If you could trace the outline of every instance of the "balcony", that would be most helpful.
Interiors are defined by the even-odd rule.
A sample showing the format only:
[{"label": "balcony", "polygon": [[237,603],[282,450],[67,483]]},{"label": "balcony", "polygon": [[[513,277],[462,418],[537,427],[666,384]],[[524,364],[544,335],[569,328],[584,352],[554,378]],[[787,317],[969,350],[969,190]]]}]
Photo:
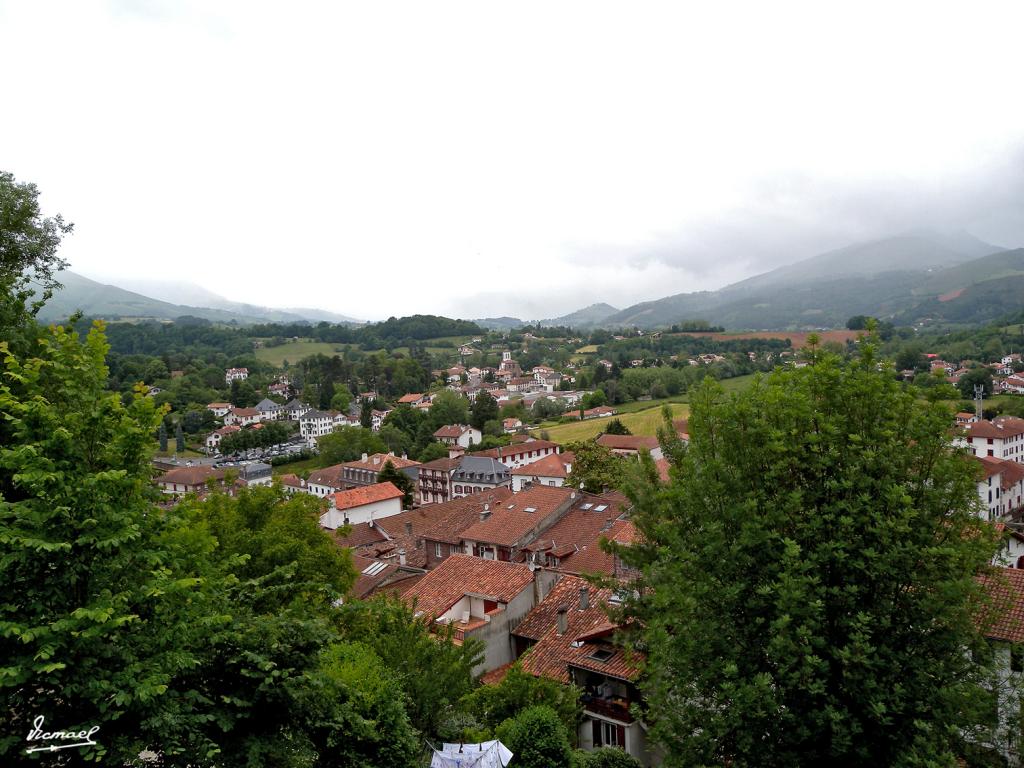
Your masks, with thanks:
[{"label": "balcony", "polygon": [[629,708],[632,702],[624,698],[617,697],[603,698],[590,694],[584,694],[581,698],[584,711],[605,719],[609,719],[628,724],[634,723],[635,719],[630,712]]}]

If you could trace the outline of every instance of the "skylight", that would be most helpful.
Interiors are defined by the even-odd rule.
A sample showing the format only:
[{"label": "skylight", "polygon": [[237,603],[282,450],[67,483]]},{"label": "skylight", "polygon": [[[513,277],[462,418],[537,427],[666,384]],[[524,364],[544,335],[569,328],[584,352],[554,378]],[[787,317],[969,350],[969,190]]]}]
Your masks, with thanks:
[{"label": "skylight", "polygon": [[598,648],[591,653],[587,658],[600,662],[606,662],[614,656],[614,651],[604,648]]},{"label": "skylight", "polygon": [[608,508],[608,505],[604,504],[602,504],[595,507],[595,511],[600,512],[602,512]]},{"label": "skylight", "polygon": [[362,572],[364,575],[373,576],[377,575],[387,567],[387,563],[376,561],[365,568]]},{"label": "skylight", "polygon": [[584,504],[580,507],[584,510],[588,510],[594,507],[594,505],[593,504],[588,502]]},{"label": "skylight", "polygon": [[536,512],[536,508],[532,507],[525,507],[523,511],[530,513]]}]

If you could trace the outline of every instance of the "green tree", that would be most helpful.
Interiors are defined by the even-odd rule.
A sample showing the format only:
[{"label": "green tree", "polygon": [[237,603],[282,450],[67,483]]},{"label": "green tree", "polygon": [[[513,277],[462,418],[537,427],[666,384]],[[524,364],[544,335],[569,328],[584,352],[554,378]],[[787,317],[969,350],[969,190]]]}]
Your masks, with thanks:
[{"label": "green tree", "polygon": [[336,389],[329,403],[330,408],[346,414],[351,403],[351,393],[345,388]]},{"label": "green tree", "polygon": [[635,617],[647,655],[644,691],[652,713],[651,736],[665,747],[668,765],[790,766],[795,765],[952,765],[962,730],[977,724],[985,672],[968,651],[985,647],[975,623],[979,587],[974,579],[998,548],[990,529],[974,512],[978,504],[974,467],[949,446],[950,410],[940,403],[922,402],[876,362],[871,343],[862,343],[858,360],[848,363],[812,352],[809,367],[777,373],[728,398],[707,380],[692,399],[688,448],[665,432],[666,455],[677,469],[669,486],[658,486],[653,462],[645,460],[646,483],[634,485],[634,521],[643,535],[634,547],[616,547],[619,555],[642,574],[626,601],[625,615]]},{"label": "green tree", "polygon": [[425,463],[442,458],[447,458],[449,454],[449,448],[445,445],[439,442],[431,442],[421,451],[417,458],[418,462]]},{"label": "green tree", "polygon": [[489,392],[485,391],[479,391],[475,398],[471,409],[470,420],[470,424],[478,429],[482,430],[488,421],[496,420],[499,416],[499,408],[497,402]]},{"label": "green tree", "polygon": [[161,454],[166,454],[168,450],[168,437],[166,427],[162,420],[161,421],[158,431],[159,449]]},{"label": "green tree", "polygon": [[453,642],[453,630],[450,626],[446,632],[435,633],[426,617],[417,617],[410,606],[396,600],[379,598],[369,601],[348,601],[337,611],[344,638],[366,642],[395,674],[406,696],[406,703],[411,721],[420,732],[429,736],[436,734],[438,725],[455,711],[456,703],[474,688],[473,669],[483,660],[483,643],[475,638],[466,638],[460,645]]},{"label": "green tree", "polygon": [[[61,216],[44,217],[39,206],[39,190],[34,184],[17,182],[12,173],[0,171],[0,338],[8,341],[11,351],[21,354],[27,350],[25,346],[35,335],[35,325],[31,321],[45,302],[60,285],[54,275],[68,265],[57,255],[62,238],[72,232],[73,225],[65,222]],[[34,285],[43,288],[38,295]]]},{"label": "green tree", "polygon": [[387,667],[373,649],[362,643],[335,643],[323,653],[318,677],[326,682],[319,698],[323,711],[317,719],[316,726],[323,733],[327,760],[317,763],[357,768],[403,768],[417,764],[420,751],[419,739],[405,709],[406,697],[392,670]]},{"label": "green tree", "polygon": [[241,380],[237,379],[231,382],[230,391],[230,401],[235,407],[244,408],[254,407],[259,402],[259,398],[255,389],[248,379]]},{"label": "green tree", "polygon": [[177,670],[194,662],[187,644],[191,622],[175,609],[196,587],[192,581],[180,579],[158,541],[165,522],[149,502],[149,445],[163,415],[140,388],[126,406],[116,393],[107,392],[106,343],[99,322],[83,341],[59,325],[40,332],[36,355],[26,358],[12,354],[7,341],[0,342],[3,375],[0,379],[0,422],[8,430],[0,444],[0,580],[6,591],[0,606],[0,695],[4,702],[0,754],[10,761],[24,746],[22,739],[36,714],[70,729],[97,724],[105,730],[104,749],[119,757],[118,746],[134,739],[131,713],[163,693]]},{"label": "green tree", "polygon": [[407,509],[411,507],[414,499],[413,495],[415,489],[414,484],[410,477],[396,468],[390,460],[387,460],[378,476],[378,482],[390,482],[403,492],[403,507]]},{"label": "green tree", "polygon": [[555,711],[547,706],[539,705],[525,709],[514,718],[506,721],[497,729],[497,737],[514,753],[513,764],[517,768],[570,768],[572,753],[566,729]]},{"label": "green tree", "polygon": [[959,379],[956,385],[959,392],[962,396],[969,399],[973,399],[974,395],[974,387],[977,385],[983,386],[986,396],[991,395],[993,390],[993,378],[991,369],[987,368],[975,368],[962,375]]},{"label": "green tree", "polygon": [[327,466],[357,460],[361,457],[363,453],[370,454],[386,452],[386,446],[380,438],[368,428],[349,426],[343,426],[333,432],[318,439],[321,464]]},{"label": "green tree", "polygon": [[438,393],[432,401],[428,416],[430,423],[434,430],[446,425],[457,424],[465,424],[469,419],[469,404],[467,399],[458,394],[447,390]]},{"label": "green tree", "polygon": [[574,452],[572,469],[565,483],[578,489],[595,493],[600,493],[608,489],[616,489],[622,487],[626,472],[626,464],[621,457],[615,456],[608,448],[593,441],[589,440],[570,443],[565,446],[565,450]]},{"label": "green tree", "polygon": [[364,399],[361,404],[360,419],[360,426],[366,429],[370,429],[372,425],[373,407],[374,409],[373,401],[368,399]]},{"label": "green tree", "polygon": [[605,434],[618,435],[631,435],[631,432],[619,418],[612,418],[607,424],[604,431]]},{"label": "green tree", "polygon": [[175,424],[175,429],[176,451],[182,453],[185,449],[185,442],[181,424],[180,421]]},{"label": "green tree", "polygon": [[501,682],[495,685],[481,685],[461,701],[460,708],[473,715],[476,721],[491,729],[498,727],[504,721],[515,717],[530,706],[545,705],[555,711],[568,733],[575,736],[582,713],[582,707],[579,700],[579,690],[572,684],[566,685],[546,677],[537,677],[522,670],[521,664],[516,663],[509,670]]}]

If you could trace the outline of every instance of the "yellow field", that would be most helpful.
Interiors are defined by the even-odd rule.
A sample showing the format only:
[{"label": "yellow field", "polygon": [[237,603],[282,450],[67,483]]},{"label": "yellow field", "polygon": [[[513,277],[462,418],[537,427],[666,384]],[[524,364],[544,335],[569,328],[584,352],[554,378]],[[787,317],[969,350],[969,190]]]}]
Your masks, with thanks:
[{"label": "yellow field", "polygon": [[581,347],[576,350],[576,354],[580,355],[591,354],[596,354],[598,351],[598,345],[591,344]]},{"label": "yellow field", "polygon": [[[657,430],[663,424],[662,405],[631,413],[620,414],[615,416],[557,425],[545,429],[551,440],[560,443],[584,440],[594,437],[603,432],[608,422],[613,418],[617,418],[635,435],[656,436]],[[689,414],[689,405],[681,403],[673,403],[671,406],[674,418],[683,418]],[[534,430],[533,434],[538,437],[542,430]]]},{"label": "yellow field", "polygon": [[337,352],[346,345],[304,340],[296,342],[288,342],[280,346],[270,347],[262,347],[254,351],[258,359],[278,367],[282,366],[284,360],[288,360],[290,364],[294,364],[303,358],[317,354],[332,356],[339,353]]}]

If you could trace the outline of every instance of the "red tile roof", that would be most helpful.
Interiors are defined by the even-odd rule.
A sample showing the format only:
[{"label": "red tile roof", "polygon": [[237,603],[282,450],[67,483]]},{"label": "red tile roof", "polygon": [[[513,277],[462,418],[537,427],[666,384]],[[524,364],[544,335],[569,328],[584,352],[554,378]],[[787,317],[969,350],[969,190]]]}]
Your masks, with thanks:
[{"label": "red tile roof", "polygon": [[548,517],[561,507],[565,507],[576,493],[574,489],[567,487],[536,486],[515,494],[509,499],[494,507],[489,517],[472,525],[462,533],[463,540],[481,542],[509,547],[517,544]]},{"label": "red tile roof", "polygon": [[434,523],[423,531],[423,538],[444,543],[457,544],[462,541],[462,533],[469,527],[479,521],[479,516],[486,504],[491,510],[513,495],[511,490],[504,487],[498,487],[442,503],[426,505],[418,511],[428,512]]},{"label": "red tile roof", "polygon": [[449,557],[421,580],[402,594],[404,600],[416,603],[416,609],[432,619],[444,613],[466,595],[475,595],[499,602],[508,603],[526,589],[532,589],[533,572],[523,564],[484,559],[460,554]]},{"label": "red tile roof", "polygon": [[477,452],[472,455],[493,458],[500,460],[504,459],[513,460],[518,457],[529,454],[534,451],[539,451],[547,449],[552,449],[557,450],[559,446],[554,442],[543,440],[530,440],[530,441],[504,446],[500,448]]},{"label": "red tile roof", "polygon": [[322,485],[334,488],[341,488],[343,484],[342,479],[344,464],[337,464],[311,472],[308,477],[307,483],[312,484]]},{"label": "red tile roof", "polygon": [[1024,642],[1024,570],[1012,568],[993,568],[978,578],[991,602],[983,610],[979,620],[984,629],[987,638],[1015,643]]},{"label": "red tile roof", "polygon": [[339,510],[345,510],[372,503],[403,497],[404,493],[390,482],[386,482],[337,492],[333,494],[335,508]]},{"label": "red tile roof", "polygon": [[627,546],[637,539],[638,535],[635,526],[628,520],[616,520],[610,529],[599,534],[594,541],[583,547],[575,554],[571,556],[558,566],[557,570],[565,573],[614,576],[621,575],[617,572],[616,559],[614,555],[603,550],[600,545],[601,540],[605,539]]},{"label": "red tile roof", "polygon": [[254,408],[234,408],[229,412],[235,415],[241,417],[249,417],[259,415],[261,415],[261,413],[258,409]]},{"label": "red tile roof", "polygon": [[[365,598],[380,584],[394,574],[398,569],[397,563],[389,563],[353,554],[352,560],[356,570],[359,575],[350,591],[353,596],[360,598]],[[379,563],[379,570],[375,569],[374,575],[370,575],[364,572],[367,568]]]},{"label": "red tile roof", "polygon": [[470,429],[470,427],[463,425],[447,425],[440,428],[433,433],[433,436],[437,438],[453,438],[457,439]]},{"label": "red tile roof", "polygon": [[390,461],[396,470],[420,465],[416,461],[386,453],[376,453],[368,456],[365,461],[361,460],[346,462],[337,466],[342,467],[375,471],[379,471],[383,469],[386,463]]},{"label": "red tile roof", "polygon": [[423,393],[409,393],[399,398],[397,402],[400,404],[407,403],[416,403],[424,397]]},{"label": "red tile roof", "polygon": [[[596,589],[584,580],[575,576],[565,576],[554,587],[544,600],[533,609],[512,633],[517,636],[536,641],[522,658],[522,668],[531,674],[548,677],[566,683],[570,681],[569,666],[578,666],[624,680],[635,680],[639,671],[636,663],[628,661],[624,652],[608,643],[604,638],[616,628],[609,621],[604,607],[612,596],[610,589]],[[603,662],[588,658],[598,647],[613,651],[612,656]],[[566,607],[567,630],[563,635],[558,633],[558,612],[560,607]],[[580,591],[583,587],[587,589],[589,605],[584,610],[580,606]],[[579,648],[572,647],[578,641],[583,641]],[[596,635],[599,639],[591,640]]]},{"label": "red tile roof", "polygon": [[659,444],[657,438],[644,436],[602,434],[597,438],[597,443],[613,450],[620,450],[639,451],[642,447],[651,450],[657,448]]},{"label": "red tile roof", "polygon": [[574,455],[571,451],[558,454],[551,454],[529,464],[512,469],[511,474],[515,476],[544,477],[564,478],[568,476],[567,465],[571,465],[574,459]]}]

